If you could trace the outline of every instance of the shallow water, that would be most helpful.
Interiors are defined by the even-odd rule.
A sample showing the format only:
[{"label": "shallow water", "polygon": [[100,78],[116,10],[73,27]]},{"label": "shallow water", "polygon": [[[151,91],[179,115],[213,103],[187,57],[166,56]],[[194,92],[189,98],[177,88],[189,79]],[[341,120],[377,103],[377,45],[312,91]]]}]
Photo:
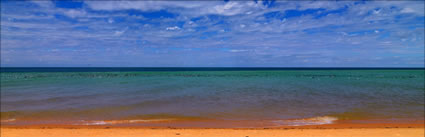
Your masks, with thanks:
[{"label": "shallow water", "polygon": [[142,70],[119,72],[81,72],[77,71],[39,72],[1,72],[1,116],[2,124],[38,124],[42,123],[53,124],[135,124],[145,124],[153,121],[170,120],[206,121],[210,120],[229,121],[271,121],[275,124],[289,125],[316,124],[328,124],[336,120],[424,120],[424,69],[406,70],[377,69],[371,70],[240,70],[174,71],[166,70],[156,71]]}]

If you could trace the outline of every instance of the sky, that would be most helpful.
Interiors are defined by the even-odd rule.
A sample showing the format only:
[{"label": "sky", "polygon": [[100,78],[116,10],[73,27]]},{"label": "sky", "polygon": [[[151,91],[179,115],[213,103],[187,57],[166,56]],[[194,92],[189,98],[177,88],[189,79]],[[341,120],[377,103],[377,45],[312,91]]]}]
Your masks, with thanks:
[{"label": "sky", "polygon": [[228,1],[102,1],[98,0],[84,1],[59,1],[37,0],[31,1],[1,0],[1,67],[8,67],[424,67],[424,1],[268,1]]}]

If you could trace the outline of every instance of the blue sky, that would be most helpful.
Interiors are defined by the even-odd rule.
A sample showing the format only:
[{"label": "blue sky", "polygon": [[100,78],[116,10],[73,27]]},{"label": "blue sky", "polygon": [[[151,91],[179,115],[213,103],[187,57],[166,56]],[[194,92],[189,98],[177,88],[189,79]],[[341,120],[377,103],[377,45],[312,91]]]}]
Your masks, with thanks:
[{"label": "blue sky", "polygon": [[424,1],[262,1],[124,1],[5,1],[1,0],[1,66],[6,67],[16,66],[21,67],[86,67],[91,66],[108,67],[424,67]]}]

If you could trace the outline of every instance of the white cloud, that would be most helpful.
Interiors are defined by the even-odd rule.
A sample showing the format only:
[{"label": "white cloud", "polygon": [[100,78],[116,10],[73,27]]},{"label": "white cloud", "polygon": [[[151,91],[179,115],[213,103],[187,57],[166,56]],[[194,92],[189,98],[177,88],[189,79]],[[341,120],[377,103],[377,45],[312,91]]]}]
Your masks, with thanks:
[{"label": "white cloud", "polygon": [[218,1],[201,1],[203,2],[197,1],[86,1],[85,3],[91,8],[95,10],[124,10],[131,9],[143,11],[152,11],[163,10],[176,11],[182,9],[188,9],[184,11],[180,11],[182,14],[190,16],[199,16],[209,14],[216,14],[220,15],[229,16],[236,15],[244,13],[252,13],[251,9],[259,9],[266,8],[260,2],[256,3],[252,1],[232,1],[228,2]]},{"label": "white cloud", "polygon": [[329,10],[333,10],[341,8],[347,5],[349,5],[353,2],[347,1],[313,1],[300,1],[295,3],[298,8],[296,9],[302,10],[313,9],[317,9],[321,8]]},{"label": "white cloud", "polygon": [[54,6],[54,5],[51,1],[47,1],[35,0],[31,0],[31,2],[35,3],[41,7],[45,8],[49,8]]},{"label": "white cloud", "polygon": [[213,4],[218,3],[214,1],[205,1],[201,2],[191,1],[183,2],[185,1],[85,1],[86,4],[90,7],[95,10],[120,10],[133,9],[137,10],[146,11],[159,10],[169,8],[199,8],[207,6]]},{"label": "white cloud", "polygon": [[114,20],[111,18],[109,18],[108,21],[108,23],[114,23]]},{"label": "white cloud", "polygon": [[171,30],[171,31],[175,30],[179,30],[181,29],[177,26],[173,26],[175,27],[167,27],[166,30]]},{"label": "white cloud", "polygon": [[[327,61],[331,64],[353,55],[344,50],[348,49],[366,55],[355,60],[361,61],[365,58],[382,53],[386,53],[400,56],[400,60],[405,59],[406,55],[423,55],[423,25],[418,26],[414,19],[421,17],[423,9],[417,8],[424,5],[411,2],[404,3],[386,2],[366,2],[369,4],[349,4],[352,2],[332,2],[322,1],[301,3],[288,1],[277,1],[275,6],[266,9],[261,3],[238,1],[231,1],[227,3],[220,1],[195,2],[191,1],[86,1],[89,6],[76,10],[57,8],[40,8],[38,12],[47,12],[47,17],[9,12],[2,15],[2,52],[2,56],[13,58],[24,51],[19,50],[15,52],[6,54],[6,50],[25,48],[41,49],[46,48],[57,49],[62,53],[68,53],[60,47],[74,47],[76,51],[82,51],[94,54],[99,46],[109,48],[108,52],[114,52],[119,57],[121,49],[114,47],[114,45],[124,45],[120,48],[130,48],[136,52],[145,54],[134,58],[155,58],[156,53],[136,48],[152,48],[161,51],[165,51],[162,47],[167,47],[171,45],[181,48],[204,48],[203,54],[212,55],[217,58],[245,58],[253,63],[257,62],[288,63],[299,61],[294,53],[309,54],[308,62]],[[316,18],[311,15],[306,15],[284,19],[274,18],[265,19],[264,13],[278,11],[284,15],[285,11],[289,9],[303,10],[327,7],[327,10],[338,9],[348,4],[348,11]],[[114,12],[115,10],[132,9],[143,11],[149,11],[166,10],[179,15],[175,18],[163,18],[151,20],[142,17],[130,16],[124,12]],[[78,18],[77,22],[58,21],[53,14],[63,14],[73,18]],[[170,61],[182,54],[175,51],[167,51],[171,58]],[[95,10],[107,10],[112,12],[98,13],[91,12],[84,8],[91,8]],[[402,16],[401,21],[393,22],[395,16]],[[197,54],[198,50],[186,51],[190,55]],[[78,27],[89,28],[90,31],[74,29]],[[416,27],[416,30],[407,30],[408,26]],[[378,37],[387,33],[390,35],[385,38]],[[126,21],[116,21],[115,17],[121,18]],[[195,16],[201,18],[198,20],[190,20]],[[211,60],[210,62],[220,64],[220,61]],[[310,51],[314,51],[321,54],[306,53]],[[203,15],[215,14],[220,16],[205,16]],[[225,48],[230,50],[216,50],[219,48]],[[30,22],[35,19],[43,21]],[[162,54],[156,58],[164,58]],[[72,53],[66,56],[73,57]],[[23,19],[27,22],[19,22]],[[369,32],[364,34],[358,32]],[[9,39],[12,37],[20,39]],[[331,53],[335,51],[342,53]],[[38,55],[34,53],[31,57]],[[31,60],[30,56],[25,58]],[[183,26],[179,26],[181,21]],[[131,27],[131,31],[127,30]],[[423,61],[423,57],[419,61]]]},{"label": "white cloud", "polygon": [[116,36],[120,36],[126,32],[128,28],[126,28],[120,31],[115,31],[114,35]]},{"label": "white cloud", "polygon": [[232,49],[234,50],[229,50],[229,52],[245,52],[249,50],[240,50]]},{"label": "white cloud", "polygon": [[114,35],[117,36],[121,36],[125,31],[115,31]]},{"label": "white cloud", "polygon": [[72,9],[70,10],[68,10],[64,12],[64,14],[72,18],[78,17],[82,17],[86,15],[86,12],[82,10],[78,10]]},{"label": "white cloud", "polygon": [[229,16],[238,14],[242,13],[242,11],[246,8],[245,5],[239,4],[241,3],[233,2],[227,2],[226,4],[222,5],[217,5],[212,8],[211,9],[210,7],[208,12],[214,14],[226,15]]},{"label": "white cloud", "polygon": [[415,11],[411,8],[403,8],[405,9],[401,10],[401,13],[414,13]]}]

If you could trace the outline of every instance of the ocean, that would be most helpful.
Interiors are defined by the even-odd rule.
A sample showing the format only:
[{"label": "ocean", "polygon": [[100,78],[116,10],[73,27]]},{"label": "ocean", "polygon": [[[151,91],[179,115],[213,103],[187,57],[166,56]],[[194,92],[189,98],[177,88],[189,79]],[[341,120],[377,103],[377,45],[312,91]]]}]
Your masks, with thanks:
[{"label": "ocean", "polygon": [[357,123],[372,123],[376,122],[405,123],[424,120],[424,68],[419,68],[1,68],[1,125],[38,125],[43,124],[66,125],[92,125],[182,127],[262,127],[316,125],[337,123],[341,121]]}]

